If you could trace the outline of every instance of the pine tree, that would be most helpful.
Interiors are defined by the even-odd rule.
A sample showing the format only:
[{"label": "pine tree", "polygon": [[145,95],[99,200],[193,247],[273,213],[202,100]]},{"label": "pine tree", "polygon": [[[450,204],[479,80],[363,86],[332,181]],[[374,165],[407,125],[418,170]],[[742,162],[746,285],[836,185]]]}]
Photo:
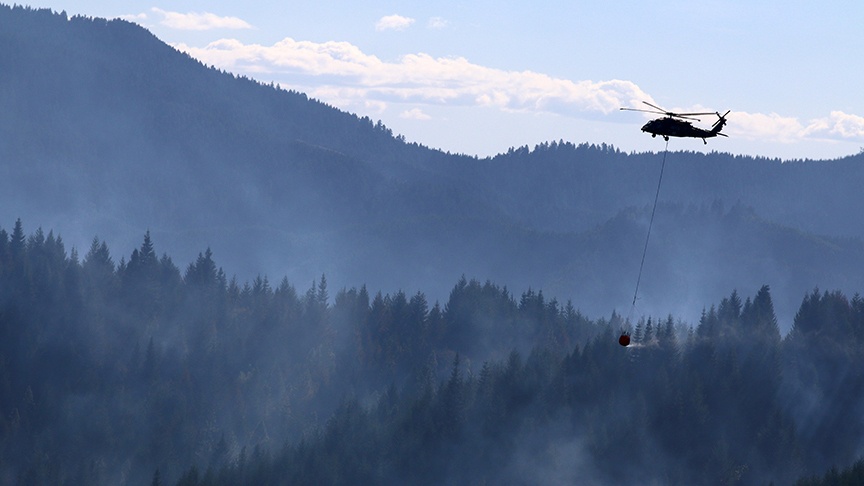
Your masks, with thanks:
[{"label": "pine tree", "polygon": [[327,283],[326,276],[322,274],[318,287],[316,296],[316,300],[317,304],[322,310],[326,310],[329,304],[329,295],[327,289]]},{"label": "pine tree", "polygon": [[163,484],[161,478],[160,470],[156,469],[154,473],[153,478],[151,482],[151,486],[163,486]]},{"label": "pine tree", "polygon": [[640,318],[636,325],[632,336],[635,343],[643,343],[644,325],[644,318]]},{"label": "pine tree", "polygon": [[445,437],[455,439],[461,435],[461,430],[466,418],[466,409],[464,384],[461,373],[460,366],[460,355],[457,353],[454,358],[451,370],[450,376],[439,397],[440,405],[440,415],[438,420],[441,430]]},{"label": "pine tree", "polygon": [[646,324],[643,338],[643,342],[650,343],[654,338],[654,326],[651,317],[649,317]]},{"label": "pine tree", "polygon": [[88,252],[85,256],[84,262],[85,268],[88,264],[100,267],[110,268],[113,273],[114,268],[114,264],[111,258],[109,250],[106,243],[103,240],[100,244],[98,237],[94,237]]},{"label": "pine tree", "polygon": [[187,269],[183,280],[188,284],[196,285],[204,287],[216,286],[219,282],[218,275],[218,271],[215,263],[212,258],[212,252],[209,247],[204,253],[199,253],[195,263],[190,263]]},{"label": "pine tree", "polygon": [[16,259],[21,259],[26,248],[26,238],[23,231],[23,226],[19,217],[16,221],[11,237],[9,245],[11,256]]},{"label": "pine tree", "polygon": [[678,346],[677,339],[675,333],[675,323],[672,315],[670,313],[662,326],[658,326],[657,334],[660,345],[668,351],[672,352],[673,354],[677,352]]},{"label": "pine tree", "polygon": [[780,341],[780,333],[775,314],[769,286],[763,285],[754,298],[750,311],[746,316],[742,316],[742,320],[748,321],[754,328],[753,330],[759,338],[774,346],[778,345]]},{"label": "pine tree", "polygon": [[150,231],[147,230],[139,253],[140,261],[140,265],[145,268],[155,266],[157,258],[154,249],[150,235]]}]

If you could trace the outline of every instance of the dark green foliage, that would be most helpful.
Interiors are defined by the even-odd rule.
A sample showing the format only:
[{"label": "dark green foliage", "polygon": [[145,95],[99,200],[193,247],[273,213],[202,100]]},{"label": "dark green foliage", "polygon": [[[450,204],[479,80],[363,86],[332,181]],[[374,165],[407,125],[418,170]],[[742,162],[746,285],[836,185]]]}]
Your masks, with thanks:
[{"label": "dark green foliage", "polygon": [[[618,316],[593,321],[532,289],[517,298],[494,284],[460,278],[445,305],[429,305],[423,293],[369,296],[365,288],[339,290],[331,303],[324,275],[300,295],[285,278],[274,290],[265,276],[245,285],[227,281],[207,250],[181,274],[167,256],[158,259],[150,236],[116,267],[105,243],[95,239],[82,263],[66,253],[61,238],[39,230],[27,237],[19,220],[10,234],[0,229],[0,461],[3,475],[25,484],[113,484],[132,474],[134,484],[513,484],[535,484],[553,478],[597,484],[784,484],[855,459],[864,427],[864,354],[860,335],[864,322],[864,305],[857,295],[850,300],[840,293],[814,291],[803,300],[791,333],[781,339],[768,286],[743,301],[736,291],[706,312],[690,333],[671,317],[639,321],[634,345],[624,349],[615,342],[618,329],[629,326]],[[800,484],[845,484],[856,479],[857,466]]]},{"label": "dark green foliage", "polygon": [[[859,444],[864,430],[864,421],[859,420],[861,407],[858,397],[864,395],[864,373],[860,367],[864,356],[864,309],[860,296],[856,295],[850,300],[840,292],[822,292],[815,290],[806,296],[796,316],[793,327],[784,340],[783,366],[788,377],[781,390],[789,400],[790,408],[798,415],[809,417],[798,425],[798,434],[810,452],[807,457],[812,466],[824,467],[828,465],[847,464],[857,459],[858,451],[851,444]],[[834,404],[830,413],[823,408],[826,402]]]},{"label": "dark green foliage", "polygon": [[[448,358],[464,353],[479,361],[493,356],[496,350],[473,346],[473,337],[447,338],[448,318],[437,303],[430,309],[423,293],[377,296],[371,304],[365,288],[339,291],[331,307],[325,275],[300,296],[285,278],[275,290],[265,276],[241,287],[234,281],[228,283],[208,250],[191,263],[183,276],[167,255],[159,259],[149,231],[140,247],[116,266],[106,244],[95,238],[82,263],[66,253],[61,239],[39,229],[27,238],[19,219],[12,233],[0,232],[0,408],[0,464],[22,468],[19,477],[51,482],[62,477],[84,478],[96,483],[110,483],[130,467],[139,478],[165,482],[165,471],[178,472],[193,462],[212,469],[208,475],[188,470],[181,479],[187,483],[215,480],[215,472],[232,464],[239,447],[259,445],[271,448],[283,438],[305,433],[323,423],[346,395],[367,396],[383,384],[394,381],[449,397],[447,402],[427,415],[451,437],[459,433],[464,402],[461,365],[456,360],[449,385],[439,392],[436,378],[446,370]],[[556,330],[568,344],[589,330],[589,323],[571,308]],[[544,323],[508,304],[505,319],[535,329],[527,334],[549,335]],[[390,396],[393,404],[397,394],[394,387]]]},{"label": "dark green foliage", "polygon": [[843,470],[839,470],[835,467],[831,467],[821,478],[816,476],[799,480],[795,484],[795,486],[855,486],[864,484],[864,459],[859,459],[851,466]]},{"label": "dark green foliage", "polygon": [[157,469],[154,473],[153,478],[151,484],[151,486],[164,486],[161,480],[161,475],[159,470]]}]

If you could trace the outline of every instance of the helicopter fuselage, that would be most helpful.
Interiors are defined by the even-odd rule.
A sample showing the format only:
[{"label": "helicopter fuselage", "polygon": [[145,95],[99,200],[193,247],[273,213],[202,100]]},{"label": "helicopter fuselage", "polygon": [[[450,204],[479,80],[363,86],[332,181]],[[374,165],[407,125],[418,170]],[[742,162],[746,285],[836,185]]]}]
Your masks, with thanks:
[{"label": "helicopter fuselage", "polygon": [[662,135],[667,141],[669,136],[680,137],[689,137],[705,139],[717,136],[719,131],[711,131],[702,129],[695,127],[689,122],[671,117],[665,117],[659,119],[651,120],[642,127],[643,132],[651,133],[653,136]]},{"label": "helicopter fuselage", "polygon": [[[707,138],[719,136],[727,137],[721,131],[727,122],[726,117],[731,110],[722,115],[718,112],[684,113],[678,113],[667,111],[653,104],[643,101],[652,110],[623,107],[619,110],[635,111],[666,115],[665,117],[653,120],[645,124],[642,128],[643,132],[651,133],[653,138],[660,134],[668,142],[670,136],[701,138],[707,145]],[[709,130],[693,127],[691,123],[683,119],[699,121],[691,116],[695,116],[716,114],[718,119]]]}]

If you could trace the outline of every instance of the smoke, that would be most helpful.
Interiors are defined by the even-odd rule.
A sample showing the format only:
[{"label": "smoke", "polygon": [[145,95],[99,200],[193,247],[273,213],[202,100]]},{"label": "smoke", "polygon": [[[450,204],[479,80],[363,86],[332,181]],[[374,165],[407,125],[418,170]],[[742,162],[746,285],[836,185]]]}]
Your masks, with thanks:
[{"label": "smoke", "polygon": [[[555,433],[556,429],[562,429],[568,427],[564,420],[550,425],[543,430],[534,431],[533,437],[526,438],[521,446],[511,455],[500,477],[510,479],[513,484],[531,484],[539,486],[561,486],[577,484],[591,486],[606,484],[583,438],[579,436],[561,437],[561,433]],[[622,467],[626,467],[626,458],[622,458]]]}]

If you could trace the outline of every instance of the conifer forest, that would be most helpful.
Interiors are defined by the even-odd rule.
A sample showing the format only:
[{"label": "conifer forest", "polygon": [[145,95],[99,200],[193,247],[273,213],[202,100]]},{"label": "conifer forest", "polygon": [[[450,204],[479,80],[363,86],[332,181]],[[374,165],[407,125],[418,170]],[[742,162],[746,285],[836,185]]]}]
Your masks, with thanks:
[{"label": "conifer forest", "polygon": [[[0,230],[0,459],[4,481],[13,484],[561,484],[792,484],[818,484],[824,470],[854,464],[862,441],[864,373],[860,328],[864,325],[864,299],[816,290],[804,297],[790,332],[781,337],[768,285],[746,294],[734,291],[706,309],[694,325],[662,315],[627,322],[618,314],[590,320],[574,306],[530,289],[515,293],[494,283],[460,278],[445,302],[430,303],[422,292],[385,294],[360,288],[329,290],[325,275],[300,289],[286,279],[276,284],[263,277],[242,284],[226,277],[208,249],[182,269],[167,255],[159,256],[148,232],[139,248],[115,261],[106,243],[95,239],[85,255],[67,251],[61,238],[38,229],[27,236],[19,220],[10,231]],[[631,331],[633,344],[625,349],[616,342],[620,329]]]},{"label": "conifer forest", "polygon": [[97,19],[30,7],[0,5],[0,486],[529,485],[533,486],[864,485],[864,191],[864,152],[832,160],[783,160],[709,152],[626,153],[605,142],[548,141],[483,158],[433,149],[394,133],[381,122],[347,113],[301,93],[208,67],[129,21]]}]

